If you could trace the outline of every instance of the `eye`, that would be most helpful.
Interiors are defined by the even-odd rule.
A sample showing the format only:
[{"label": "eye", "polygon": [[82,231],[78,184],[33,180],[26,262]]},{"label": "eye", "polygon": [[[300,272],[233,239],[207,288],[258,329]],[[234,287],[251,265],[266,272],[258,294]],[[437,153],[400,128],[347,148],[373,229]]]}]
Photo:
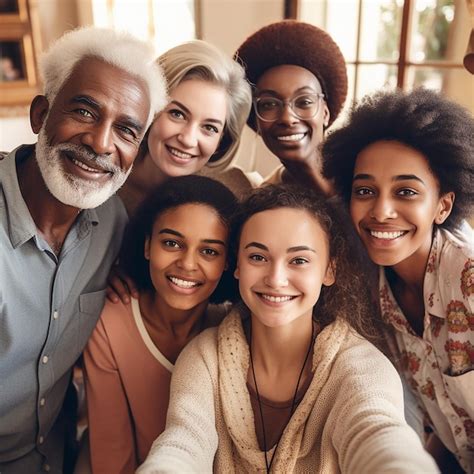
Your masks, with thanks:
[{"label": "eye", "polygon": [[397,195],[399,196],[406,197],[411,197],[417,195],[418,193],[412,189],[408,188],[404,188],[397,191]]},{"label": "eye", "polygon": [[167,112],[170,117],[177,120],[183,120],[185,119],[185,115],[181,110],[177,109],[171,109]]},{"label": "eye", "polygon": [[87,110],[88,109],[78,108],[80,109],[76,109],[75,112],[84,117],[93,117],[92,113]]},{"label": "eye", "polygon": [[355,187],[357,188],[353,188],[353,194],[356,196],[364,197],[373,195],[374,194],[375,194],[373,190],[367,187]]},{"label": "eye", "polygon": [[248,256],[249,260],[256,262],[265,262],[266,260],[266,259],[263,255],[259,254],[252,254]]},{"label": "eye", "polygon": [[301,257],[296,257],[290,261],[290,264],[295,265],[302,265],[310,262],[309,261],[307,258]]},{"label": "eye", "polygon": [[218,251],[212,248],[206,248],[202,250],[201,253],[207,256],[216,257],[214,256],[219,256],[220,254]]},{"label": "eye", "polygon": [[301,97],[297,97],[294,101],[296,107],[298,108],[302,108],[302,109],[311,107],[315,104],[315,100],[314,97],[310,96],[299,96]]},{"label": "eye", "polygon": [[181,248],[180,243],[175,240],[169,239],[167,239],[162,241],[162,245],[171,249],[177,249]]},{"label": "eye", "polygon": [[206,132],[210,134],[219,134],[220,131],[219,130],[216,126],[209,124],[205,124],[203,127]]},{"label": "eye", "polygon": [[267,98],[263,99],[259,99],[257,103],[260,110],[272,110],[278,108],[280,105],[280,101],[276,99],[272,98]]},{"label": "eye", "polygon": [[135,139],[137,137],[134,131],[128,127],[126,126],[118,125],[117,128],[119,130],[125,134]]}]

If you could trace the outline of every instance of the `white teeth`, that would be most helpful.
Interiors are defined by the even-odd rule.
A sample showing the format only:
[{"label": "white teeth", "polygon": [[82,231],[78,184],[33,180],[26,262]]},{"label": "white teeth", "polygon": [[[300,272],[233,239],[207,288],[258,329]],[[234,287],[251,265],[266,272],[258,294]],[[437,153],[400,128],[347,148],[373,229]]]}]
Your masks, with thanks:
[{"label": "white teeth", "polygon": [[192,158],[193,155],[186,153],[180,151],[174,148],[169,147],[169,150],[171,154],[179,158],[184,159],[188,159]]},{"label": "white teeth", "polygon": [[271,302],[279,303],[288,301],[294,298],[292,297],[294,296],[282,296],[280,297],[263,294],[261,294],[262,298],[263,298]]},{"label": "white teeth", "polygon": [[184,280],[174,277],[170,276],[169,278],[173,283],[179,287],[184,288],[191,288],[199,285],[198,284],[197,282],[188,281]]},{"label": "white teeth", "polygon": [[277,139],[281,141],[299,141],[303,139],[305,135],[304,133],[298,133],[300,134],[296,134],[284,136],[278,136]]},{"label": "white teeth", "polygon": [[370,231],[371,236],[372,236],[379,239],[383,239],[392,240],[397,238],[405,234],[406,232],[404,231],[390,232]]},{"label": "white teeth", "polygon": [[93,173],[103,172],[100,170],[89,167],[83,163],[73,158],[72,159],[72,160],[76,166],[77,166],[89,172],[95,172]]}]

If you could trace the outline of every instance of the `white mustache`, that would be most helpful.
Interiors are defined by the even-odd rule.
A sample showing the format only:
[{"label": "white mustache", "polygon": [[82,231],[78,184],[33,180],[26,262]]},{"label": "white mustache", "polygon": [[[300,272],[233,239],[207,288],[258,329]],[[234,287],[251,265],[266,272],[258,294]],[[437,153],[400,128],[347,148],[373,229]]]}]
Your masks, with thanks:
[{"label": "white mustache", "polygon": [[59,144],[54,147],[58,152],[69,152],[73,153],[76,157],[85,163],[85,164],[90,163],[91,167],[98,166],[106,171],[114,174],[122,172],[121,168],[117,166],[110,162],[110,158],[106,155],[100,155],[93,152],[84,147],[78,145],[67,143],[62,143],[64,144]]}]

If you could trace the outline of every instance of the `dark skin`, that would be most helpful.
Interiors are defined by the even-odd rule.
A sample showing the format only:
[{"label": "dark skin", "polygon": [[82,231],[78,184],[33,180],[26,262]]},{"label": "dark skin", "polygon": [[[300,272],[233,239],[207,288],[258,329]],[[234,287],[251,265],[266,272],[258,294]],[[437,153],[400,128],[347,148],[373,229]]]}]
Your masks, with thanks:
[{"label": "dark skin", "polygon": [[[257,117],[257,123],[259,132],[268,149],[277,156],[285,167],[284,180],[299,182],[304,185],[318,190],[323,194],[329,196],[334,195],[333,184],[323,177],[321,171],[321,158],[319,148],[324,138],[324,132],[329,123],[330,115],[326,102],[321,98],[317,114],[312,118],[305,120],[296,116],[289,106],[285,107],[280,117],[274,121],[266,122]],[[314,94],[322,93],[322,88],[317,78],[308,70],[299,66],[291,65],[281,65],[269,69],[263,73],[257,82],[257,97],[273,97],[286,101],[303,94]],[[304,136],[300,139],[281,141],[282,136],[288,138],[300,134]]]},{"label": "dark skin", "polygon": [[[30,123],[34,133],[39,133],[44,126],[49,146],[65,143],[70,143],[83,147],[95,154],[110,157],[111,162],[123,170],[129,169],[138,152],[139,144],[143,136],[149,111],[149,95],[145,83],[126,72],[96,58],[85,58],[79,63],[65,82],[51,105],[45,96],[38,96],[33,100],[30,111]],[[50,193],[43,179],[33,153],[31,158],[24,161],[18,166],[18,178],[21,191],[33,219],[42,237],[48,242],[55,254],[59,255],[67,235],[81,209],[63,203]],[[99,169],[93,173],[85,171],[74,163],[70,154],[63,155],[63,172],[82,179],[105,183],[110,179],[110,173]]]}]

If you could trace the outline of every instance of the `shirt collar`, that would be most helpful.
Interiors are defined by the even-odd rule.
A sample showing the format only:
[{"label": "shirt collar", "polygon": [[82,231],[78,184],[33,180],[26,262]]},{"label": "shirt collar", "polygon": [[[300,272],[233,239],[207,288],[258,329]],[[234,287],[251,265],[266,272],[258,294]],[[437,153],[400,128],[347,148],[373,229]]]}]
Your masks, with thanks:
[{"label": "shirt collar", "polygon": [[[10,240],[13,248],[16,248],[37,235],[37,229],[34,221],[24,200],[20,190],[18,179],[16,164],[33,156],[34,145],[21,145],[10,153],[0,161],[0,182],[4,195],[6,212],[8,220],[8,231]],[[91,224],[95,226],[99,224],[99,217],[96,209],[86,209],[81,212],[75,224],[79,226],[78,231],[80,235],[83,232],[87,232]]]},{"label": "shirt collar", "polygon": [[36,227],[21,193],[18,181],[18,177],[16,167],[16,163],[27,159],[33,152],[33,145],[23,145],[10,152],[0,163],[0,180],[3,190],[5,206],[5,211],[8,219],[7,223],[9,236],[12,246],[15,248],[21,245],[36,235]]}]

